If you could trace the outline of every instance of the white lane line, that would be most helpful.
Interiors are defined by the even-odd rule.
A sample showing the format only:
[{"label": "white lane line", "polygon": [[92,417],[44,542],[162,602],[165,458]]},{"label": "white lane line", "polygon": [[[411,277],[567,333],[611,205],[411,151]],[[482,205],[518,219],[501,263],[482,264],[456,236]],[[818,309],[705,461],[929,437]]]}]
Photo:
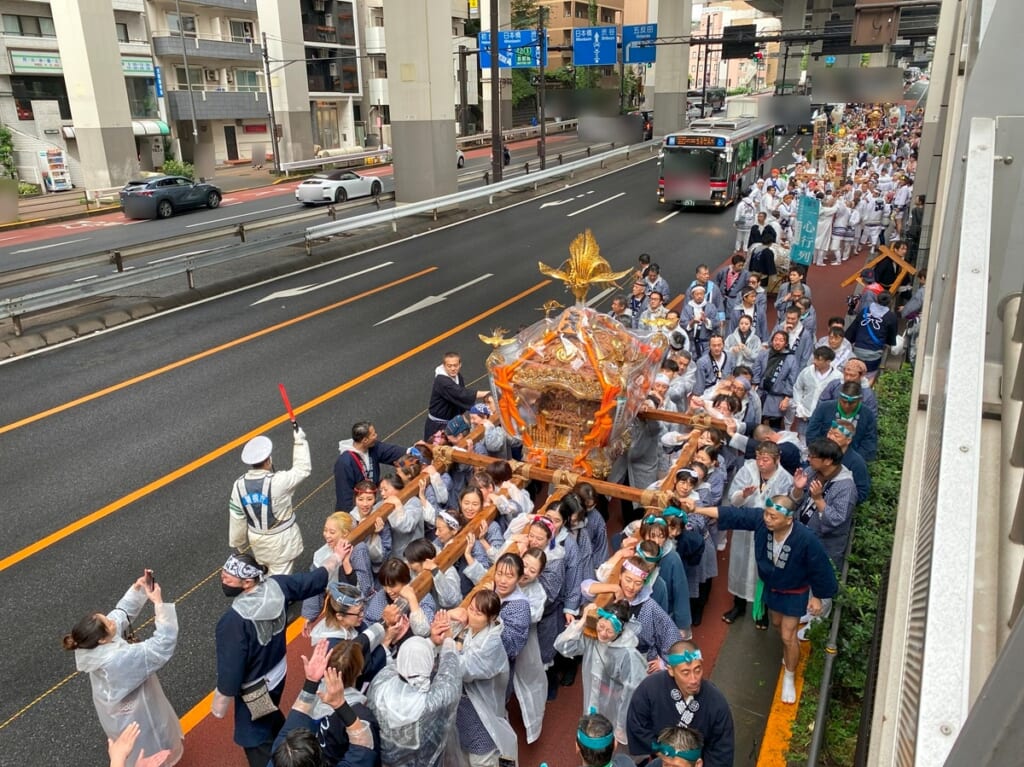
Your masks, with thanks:
[{"label": "white lane line", "polygon": [[179,254],[154,260],[147,262],[151,265],[179,259],[208,252],[208,249],[203,249]]},{"label": "white lane line", "polygon": [[612,293],[617,289],[614,288],[608,288],[591,298],[587,300],[586,304],[589,308],[595,305],[608,295]]},{"label": "white lane line", "polygon": [[572,217],[604,204],[625,195],[625,192],[621,192],[617,194],[598,202],[571,213],[567,214],[567,217]]},{"label": "white lane line", "polygon": [[188,225],[184,228],[192,228],[234,219],[252,215],[257,215],[273,211],[291,208],[295,208],[295,203],[291,203],[287,205],[278,206],[267,209],[249,212],[249,213],[209,220],[200,223]]},{"label": "white lane line", "polygon": [[12,252],[12,254],[17,254],[28,253],[51,248],[58,247],[88,240],[90,237],[82,238],[58,242],[26,249],[17,250]]},{"label": "white lane line", "polygon": [[0,238],[0,242],[1,242],[13,239],[17,239],[18,236],[10,236],[8,237]]},{"label": "white lane line", "polygon": [[678,208],[655,222],[659,224],[666,221],[679,214],[681,210],[679,210]]},{"label": "white lane line", "polygon": [[97,275],[89,275],[89,276],[78,278],[73,281],[76,283],[83,282],[95,279],[99,276]]}]

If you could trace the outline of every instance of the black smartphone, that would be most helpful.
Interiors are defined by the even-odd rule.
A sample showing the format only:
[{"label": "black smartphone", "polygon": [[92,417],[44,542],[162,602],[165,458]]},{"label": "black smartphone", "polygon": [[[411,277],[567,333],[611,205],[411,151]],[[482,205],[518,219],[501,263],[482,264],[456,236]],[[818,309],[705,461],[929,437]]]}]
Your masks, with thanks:
[{"label": "black smartphone", "polygon": [[145,582],[147,588],[151,590],[154,585],[154,577],[153,570],[149,569],[144,570]]}]

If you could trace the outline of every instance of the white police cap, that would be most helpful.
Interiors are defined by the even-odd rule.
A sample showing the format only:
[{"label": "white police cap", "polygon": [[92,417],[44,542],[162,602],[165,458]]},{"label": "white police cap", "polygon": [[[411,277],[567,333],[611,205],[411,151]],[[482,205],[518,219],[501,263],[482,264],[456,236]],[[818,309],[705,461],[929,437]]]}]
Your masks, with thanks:
[{"label": "white police cap", "polygon": [[253,465],[260,464],[267,460],[271,455],[273,447],[272,441],[266,436],[260,435],[249,440],[243,448],[241,456],[242,462],[248,465]]}]

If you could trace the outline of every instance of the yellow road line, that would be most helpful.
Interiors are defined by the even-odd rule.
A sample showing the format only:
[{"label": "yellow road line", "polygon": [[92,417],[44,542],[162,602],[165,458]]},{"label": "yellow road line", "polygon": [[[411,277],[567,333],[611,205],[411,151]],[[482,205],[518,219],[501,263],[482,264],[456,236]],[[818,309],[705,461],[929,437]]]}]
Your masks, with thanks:
[{"label": "yellow road line", "polygon": [[425,275],[438,269],[436,265],[417,272],[329,305],[211,348],[148,372],[11,423],[0,426],[0,435],[105,396],[211,356],[333,310]]},{"label": "yellow road line", "polygon": [[[288,421],[290,416],[282,414],[216,449],[163,476],[158,478],[16,552],[0,560],[0,573],[5,570],[123,508],[145,497],[241,446],[250,439]],[[300,415],[324,403],[446,339],[550,284],[551,280],[545,280],[508,299],[433,338],[428,340],[295,408],[295,414]]]},{"label": "yellow road line", "polygon": [[766,724],[761,747],[756,767],[787,767],[787,755],[792,737],[792,730],[796,719],[802,693],[805,667],[810,650],[810,642],[801,642],[800,660],[795,674],[796,702],[792,704],[783,704],[780,699],[783,670],[781,666],[772,704]]}]

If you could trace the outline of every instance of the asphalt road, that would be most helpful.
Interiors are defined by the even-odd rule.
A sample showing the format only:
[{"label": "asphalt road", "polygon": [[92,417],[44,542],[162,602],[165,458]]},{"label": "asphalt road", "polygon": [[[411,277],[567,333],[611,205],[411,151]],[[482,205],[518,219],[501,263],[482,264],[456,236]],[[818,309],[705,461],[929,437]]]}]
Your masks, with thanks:
[{"label": "asphalt road", "polygon": [[[0,705],[0,765],[34,764],[42,753],[74,754],[77,764],[104,764],[104,744],[85,677],[74,672],[73,658],[60,649],[60,638],[84,613],[109,610],[145,566],[154,569],[167,599],[176,601],[182,630],[176,654],[159,678],[181,716],[212,690],[216,679],[212,629],[227,605],[216,580],[226,552],[226,504],[231,483],[244,469],[238,458],[242,443],[257,433],[273,437],[277,465],[291,466],[290,437],[276,384],[284,383],[312,445],[313,473],[295,495],[308,558],[318,545],[321,522],[334,509],[331,465],[353,421],[370,419],[389,440],[407,445],[419,436],[433,370],[445,350],[461,350],[467,380],[482,377],[487,349],[476,337],[499,325],[514,330],[539,320],[546,300],[571,301],[564,288],[537,273],[537,261],[560,265],[574,236],[590,227],[613,269],[631,268],[642,251],[661,264],[674,294],[686,287],[700,261],[716,266],[729,256],[733,238],[732,213],[670,212],[655,203],[656,164],[650,159],[549,195],[366,253],[0,365],[4,404],[0,427],[4,469],[0,482],[0,505],[8,525],[0,547],[0,584],[9,612],[0,659],[0,685],[6,692]],[[269,296],[301,286],[305,293],[266,300]]]}]

